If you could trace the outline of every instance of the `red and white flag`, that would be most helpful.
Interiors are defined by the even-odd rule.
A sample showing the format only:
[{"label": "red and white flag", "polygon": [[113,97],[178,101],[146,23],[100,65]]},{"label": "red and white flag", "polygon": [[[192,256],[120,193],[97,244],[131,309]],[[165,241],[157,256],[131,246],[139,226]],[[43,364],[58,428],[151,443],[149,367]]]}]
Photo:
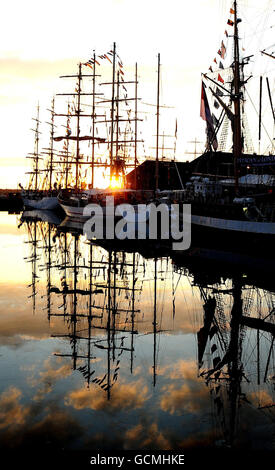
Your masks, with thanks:
[{"label": "red and white flag", "polygon": [[220,81],[223,85],[224,83],[224,81],[220,74],[218,74],[218,81]]}]

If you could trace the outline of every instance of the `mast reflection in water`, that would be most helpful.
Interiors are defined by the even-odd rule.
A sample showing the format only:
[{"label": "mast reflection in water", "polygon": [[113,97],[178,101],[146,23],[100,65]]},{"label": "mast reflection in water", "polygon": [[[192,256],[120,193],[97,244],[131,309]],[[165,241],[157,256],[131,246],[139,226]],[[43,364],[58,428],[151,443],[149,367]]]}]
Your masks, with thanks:
[{"label": "mast reflection in water", "polygon": [[88,242],[81,233],[81,228],[43,214],[23,213],[19,221],[2,215],[1,243],[2,259],[7,261],[1,275],[2,310],[0,319],[1,363],[1,397],[0,428],[2,448],[31,447],[54,449],[192,449],[202,447],[213,448],[274,449],[274,328],[275,288],[271,262],[233,256],[229,253],[192,247],[191,251],[180,254],[156,242]]}]

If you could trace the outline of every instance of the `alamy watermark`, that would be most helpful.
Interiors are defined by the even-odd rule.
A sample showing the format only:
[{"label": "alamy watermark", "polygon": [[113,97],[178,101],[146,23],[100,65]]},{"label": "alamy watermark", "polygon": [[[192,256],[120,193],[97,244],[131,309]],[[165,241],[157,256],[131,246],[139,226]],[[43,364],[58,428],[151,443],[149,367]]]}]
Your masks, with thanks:
[{"label": "alamy watermark", "polygon": [[130,205],[132,204],[123,204],[115,205],[113,195],[106,197],[106,206],[91,203],[84,207],[83,214],[88,220],[84,223],[83,232],[88,239],[94,239],[143,240],[147,239],[152,240],[173,240],[172,247],[173,250],[187,250],[191,244],[191,204],[171,204],[161,203],[156,205],[155,203]]}]

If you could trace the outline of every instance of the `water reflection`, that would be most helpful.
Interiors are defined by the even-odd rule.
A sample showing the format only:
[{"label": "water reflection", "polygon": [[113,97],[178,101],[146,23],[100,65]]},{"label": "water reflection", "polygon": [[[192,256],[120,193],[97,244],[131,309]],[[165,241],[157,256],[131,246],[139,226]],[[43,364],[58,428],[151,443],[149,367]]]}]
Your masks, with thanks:
[{"label": "water reflection", "polygon": [[[200,290],[204,312],[203,324],[197,333],[199,376],[203,378],[210,391],[216,423],[221,439],[216,441],[217,445],[232,447],[243,445],[255,424],[251,419],[256,408],[267,415],[271,422],[275,423],[274,394],[275,387],[274,346],[275,326],[274,322],[275,304],[275,293],[273,279],[273,260],[261,259],[254,259],[255,266],[253,260],[237,254],[238,263],[232,258],[233,254],[224,252],[221,253],[198,249],[194,257],[193,263],[185,259],[185,264],[189,266],[188,275],[193,274],[194,283]],[[259,436],[255,446],[266,446],[262,441],[263,436]],[[228,264],[218,263],[222,258],[227,258]],[[204,263],[212,254],[212,263]]]},{"label": "water reflection", "polygon": [[1,316],[0,331],[2,363],[0,430],[2,447],[29,446],[34,439],[39,447],[75,449],[113,448],[136,449],[141,448],[166,449],[206,447],[274,448],[274,330],[275,286],[273,280],[273,263],[267,259],[252,260],[235,254],[193,247],[189,252],[180,254],[159,243],[115,242],[89,242],[81,235],[81,226],[36,213],[24,213],[17,222],[18,235],[24,234],[24,244],[20,238],[25,267],[20,284],[11,289],[1,284],[2,297],[11,299]]}]

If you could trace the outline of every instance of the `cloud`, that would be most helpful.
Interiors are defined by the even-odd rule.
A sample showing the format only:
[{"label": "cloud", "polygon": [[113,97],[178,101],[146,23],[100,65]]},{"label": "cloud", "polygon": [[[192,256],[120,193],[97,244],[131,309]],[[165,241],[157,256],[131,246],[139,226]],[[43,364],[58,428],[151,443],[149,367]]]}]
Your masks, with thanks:
[{"label": "cloud", "polygon": [[205,385],[197,376],[197,366],[195,361],[188,360],[188,361],[181,360],[171,366],[170,371],[166,371],[166,375],[168,375],[170,383],[162,388],[162,392],[160,402],[161,409],[170,414],[196,413],[197,414],[208,410],[209,406],[209,391],[205,386]]},{"label": "cloud", "polygon": [[43,403],[43,407],[32,402],[28,407],[21,404],[22,393],[17,387],[10,387],[0,395],[0,448],[4,449],[21,448],[25,450],[29,448],[31,451],[46,447],[49,450],[58,448],[63,449],[70,445],[72,441],[79,438],[82,433],[82,428],[74,418],[65,411],[60,409],[53,402]]},{"label": "cloud", "polygon": [[266,406],[273,404],[274,401],[270,393],[269,394],[267,390],[264,390],[262,389],[257,392],[253,392],[249,394],[248,395],[247,397],[249,401],[253,403],[254,406],[258,406],[260,405],[261,407]]},{"label": "cloud", "polygon": [[14,57],[9,58],[0,58],[1,77],[0,79],[2,83],[10,83],[11,78],[12,76],[13,81],[19,80],[20,78],[33,80],[38,79],[48,80],[49,77],[55,77],[60,75],[60,71],[65,69],[70,70],[74,67],[77,60],[73,58],[69,59],[57,60],[53,61],[49,60],[39,60],[35,59],[31,60],[24,60]]},{"label": "cloud", "polygon": [[165,391],[161,399],[161,408],[162,410],[171,414],[176,414],[180,415],[186,413],[194,413],[198,414],[203,412],[204,409],[206,412],[209,407],[209,392],[207,389],[191,387],[187,385],[183,385],[182,387],[178,388],[173,384],[168,386],[164,389]]},{"label": "cloud", "polygon": [[132,383],[116,385],[111,391],[111,400],[107,401],[106,393],[97,388],[75,390],[69,393],[65,398],[65,404],[79,410],[84,409],[101,410],[111,413],[116,413],[118,412],[142,408],[149,397],[148,387],[140,381]]},{"label": "cloud", "polygon": [[79,439],[82,433],[82,428],[78,422],[69,414],[65,411],[60,409],[53,405],[47,409],[47,415],[40,421],[31,427],[28,434],[34,442],[40,443],[44,446],[46,442],[52,447],[66,448],[72,440]]},{"label": "cloud", "polygon": [[[45,302],[40,296],[36,296],[36,315],[32,314],[32,299],[26,300],[27,295],[32,294],[25,284],[19,282],[15,284],[1,284],[1,297],[0,308],[1,312],[0,319],[0,345],[7,345],[14,348],[18,348],[30,340],[41,340],[49,338],[51,331],[47,316],[43,310]],[[54,322],[55,333],[64,333],[64,324],[61,319],[56,319]],[[44,313],[40,314],[41,310]]]},{"label": "cloud", "polygon": [[139,448],[140,449],[149,449],[147,448],[157,449],[168,450],[172,448],[168,438],[164,436],[164,433],[158,429],[157,423],[140,423],[133,427],[129,429],[125,434],[125,445],[127,449]]},{"label": "cloud", "polygon": [[222,444],[224,441],[224,437],[221,433],[216,430],[208,430],[210,431],[202,432],[198,432],[188,436],[188,437],[184,439],[180,442],[179,447],[182,449],[187,449],[191,450],[194,449],[205,448],[209,449],[210,448],[214,445],[218,445],[217,444],[219,440]]},{"label": "cloud", "polygon": [[170,378],[174,380],[179,379],[189,380],[189,381],[198,383],[199,381],[198,377],[197,376],[197,363],[193,360],[181,360],[176,363],[172,365],[172,369],[170,373]]},{"label": "cloud", "polygon": [[15,387],[11,387],[2,393],[0,397],[0,429],[6,428],[10,426],[14,426],[13,427],[24,424],[28,413],[28,408],[24,408],[19,402],[19,400],[22,394],[20,390]]},{"label": "cloud", "polygon": [[29,380],[30,384],[34,387],[38,385],[38,390],[36,394],[33,399],[33,400],[37,401],[41,401],[44,397],[52,391],[54,386],[57,381],[63,378],[70,376],[72,373],[72,368],[70,363],[62,364],[59,368],[57,364],[59,362],[56,357],[54,364],[52,358],[47,358],[44,362],[43,366],[45,370],[40,372],[38,378],[31,379]]}]

